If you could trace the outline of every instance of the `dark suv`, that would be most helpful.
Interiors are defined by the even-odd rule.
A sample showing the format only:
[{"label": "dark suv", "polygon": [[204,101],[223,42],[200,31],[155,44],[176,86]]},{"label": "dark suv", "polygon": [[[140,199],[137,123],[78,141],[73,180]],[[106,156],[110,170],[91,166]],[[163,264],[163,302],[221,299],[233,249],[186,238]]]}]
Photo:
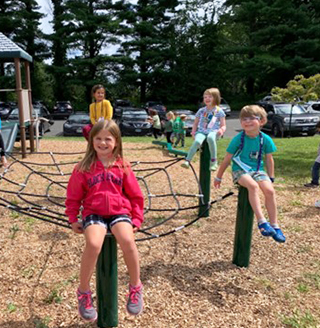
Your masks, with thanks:
[{"label": "dark suv", "polygon": [[53,106],[52,117],[54,118],[67,119],[74,111],[70,102],[71,101],[57,101],[54,107]]},{"label": "dark suv", "polygon": [[297,135],[302,133],[306,133],[312,137],[316,132],[316,125],[320,119],[319,115],[307,113],[303,106],[297,104],[285,103],[265,102],[261,101],[256,104],[262,106],[266,110],[267,114],[267,122],[262,129],[266,131],[270,131],[275,137],[282,137],[290,132],[291,135]]},{"label": "dark suv", "polygon": [[113,117],[115,120],[120,118],[121,117],[122,109],[125,108],[130,107],[130,108],[134,107],[129,100],[116,99],[113,104]]},{"label": "dark suv", "polygon": [[142,136],[151,134],[152,130],[152,126],[150,122],[148,122],[148,116],[146,112],[142,109],[131,107],[122,107],[120,114],[116,121],[121,131],[122,136]]}]

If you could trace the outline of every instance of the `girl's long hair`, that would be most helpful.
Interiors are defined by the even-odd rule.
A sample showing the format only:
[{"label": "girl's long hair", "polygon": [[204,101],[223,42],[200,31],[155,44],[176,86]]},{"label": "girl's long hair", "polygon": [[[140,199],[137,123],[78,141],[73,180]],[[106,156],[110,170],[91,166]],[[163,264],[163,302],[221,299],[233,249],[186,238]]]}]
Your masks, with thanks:
[{"label": "girl's long hair", "polygon": [[119,158],[123,162],[123,155],[122,144],[121,133],[119,128],[117,124],[112,120],[104,120],[99,122],[94,125],[90,132],[89,137],[87,148],[84,158],[78,163],[77,169],[82,172],[86,171],[89,172],[97,160],[97,155],[93,145],[93,139],[101,130],[105,130],[109,131],[111,135],[115,138],[116,145],[113,151],[113,156],[115,161],[119,160]]}]

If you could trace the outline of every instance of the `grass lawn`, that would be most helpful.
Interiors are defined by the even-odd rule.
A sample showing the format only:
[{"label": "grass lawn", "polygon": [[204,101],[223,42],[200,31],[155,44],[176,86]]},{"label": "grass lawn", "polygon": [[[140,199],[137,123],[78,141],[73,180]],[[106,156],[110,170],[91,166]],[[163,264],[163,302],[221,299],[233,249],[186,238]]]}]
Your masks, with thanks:
[{"label": "grass lawn", "polygon": [[[320,136],[318,135],[312,137],[303,137],[285,138],[281,139],[279,138],[273,139],[277,148],[277,152],[274,153],[275,167],[276,176],[277,178],[281,177],[283,183],[298,183],[300,184],[310,180],[311,168],[317,155],[317,151],[320,140]],[[221,162],[225,154],[225,150],[230,142],[231,138],[223,138],[218,143],[218,154],[219,162]],[[123,137],[123,142],[150,143],[154,139],[150,137]],[[61,138],[65,140],[83,140],[83,137],[46,137],[45,139],[55,140],[61,140]],[[190,147],[193,140],[191,137],[187,137],[185,150],[187,151]],[[199,156],[195,156],[194,160],[198,161]]]}]

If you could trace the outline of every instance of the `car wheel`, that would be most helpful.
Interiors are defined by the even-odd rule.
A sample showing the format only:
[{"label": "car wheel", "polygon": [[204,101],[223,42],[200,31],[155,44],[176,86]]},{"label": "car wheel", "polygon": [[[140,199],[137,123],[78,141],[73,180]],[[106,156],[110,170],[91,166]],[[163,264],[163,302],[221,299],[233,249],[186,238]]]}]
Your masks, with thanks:
[{"label": "car wheel", "polygon": [[275,123],[272,127],[272,133],[274,137],[281,137],[281,139],[284,135],[282,127],[277,123]]}]

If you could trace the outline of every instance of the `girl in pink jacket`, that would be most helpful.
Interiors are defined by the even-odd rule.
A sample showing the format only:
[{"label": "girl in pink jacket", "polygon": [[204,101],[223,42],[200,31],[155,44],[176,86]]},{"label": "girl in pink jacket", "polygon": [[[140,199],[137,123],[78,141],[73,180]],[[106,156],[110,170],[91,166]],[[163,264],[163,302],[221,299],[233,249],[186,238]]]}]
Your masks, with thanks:
[{"label": "girl in pink jacket", "polygon": [[[138,250],[135,243],[134,234],[139,228],[143,220],[144,198],[135,176],[128,163],[124,161],[122,153],[122,143],[120,130],[115,122],[105,120],[94,125],[91,132],[86,153],[82,161],[76,165],[70,178],[67,189],[66,213],[74,233],[84,233],[86,243],[81,262],[80,275],[80,283],[77,293],[79,314],[85,321],[96,321],[97,313],[93,305],[90,287],[90,281],[107,231],[112,232],[121,247],[130,278],[129,293],[127,303],[128,314],[137,315],[143,311],[143,305],[142,284],[140,280],[140,270]],[[78,222],[78,215],[81,207],[82,222]]]}]

